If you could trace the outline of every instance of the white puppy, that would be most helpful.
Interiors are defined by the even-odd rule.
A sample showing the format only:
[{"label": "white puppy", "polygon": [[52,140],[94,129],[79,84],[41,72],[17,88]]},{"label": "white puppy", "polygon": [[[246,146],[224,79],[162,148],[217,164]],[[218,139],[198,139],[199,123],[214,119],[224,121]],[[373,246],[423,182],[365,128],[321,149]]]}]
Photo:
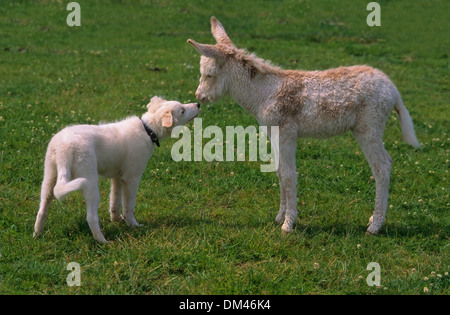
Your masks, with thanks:
[{"label": "white puppy", "polygon": [[[111,178],[110,211],[112,221],[125,220],[128,225],[134,227],[139,226],[134,216],[135,199],[139,183],[148,161],[156,145],[159,146],[159,141],[168,137],[175,126],[184,125],[197,116],[199,111],[199,103],[182,104],[176,101],[167,101],[155,96],[147,106],[148,110],[141,118],[134,116],[115,123],[96,125],[78,125],[67,127],[55,135],[50,142],[46,153],[44,177],[41,192],[40,208],[36,218],[34,237],[42,234],[50,203],[54,196],[61,201],[69,193],[76,190],[82,190],[87,206],[87,220],[95,240],[104,244],[106,240],[101,232],[97,213],[100,199],[98,184],[99,176]],[[119,213],[122,204],[122,217]]]}]

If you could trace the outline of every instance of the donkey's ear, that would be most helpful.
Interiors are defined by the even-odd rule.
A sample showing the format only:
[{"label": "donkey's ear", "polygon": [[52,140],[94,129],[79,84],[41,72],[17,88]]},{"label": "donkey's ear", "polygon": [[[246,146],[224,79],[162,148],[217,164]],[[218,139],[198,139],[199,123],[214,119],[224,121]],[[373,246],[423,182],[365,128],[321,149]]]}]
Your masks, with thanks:
[{"label": "donkey's ear", "polygon": [[197,52],[205,56],[210,58],[219,59],[225,57],[224,53],[217,47],[214,45],[202,44],[198,43],[191,39],[188,39],[187,42],[194,47]]},{"label": "donkey's ear", "polygon": [[234,45],[228,36],[222,24],[213,16],[212,16],[210,20],[211,26],[211,31],[213,35],[217,42],[218,43],[234,46]]}]

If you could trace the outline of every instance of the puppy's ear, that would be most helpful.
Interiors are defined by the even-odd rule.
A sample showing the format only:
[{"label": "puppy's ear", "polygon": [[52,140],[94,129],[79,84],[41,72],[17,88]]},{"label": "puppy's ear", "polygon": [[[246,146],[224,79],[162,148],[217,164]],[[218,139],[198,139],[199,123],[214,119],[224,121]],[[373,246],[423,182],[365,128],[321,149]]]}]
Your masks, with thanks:
[{"label": "puppy's ear", "polygon": [[162,102],[165,102],[165,100],[157,96],[153,96],[150,101],[147,105],[147,108],[149,112],[153,112],[157,110],[155,109],[158,109]]},{"label": "puppy's ear", "polygon": [[162,102],[166,101],[166,100],[158,96],[155,96],[149,101],[154,102]]},{"label": "puppy's ear", "polygon": [[168,111],[163,115],[162,120],[162,126],[165,127],[172,127],[173,123],[173,117],[171,111]]}]

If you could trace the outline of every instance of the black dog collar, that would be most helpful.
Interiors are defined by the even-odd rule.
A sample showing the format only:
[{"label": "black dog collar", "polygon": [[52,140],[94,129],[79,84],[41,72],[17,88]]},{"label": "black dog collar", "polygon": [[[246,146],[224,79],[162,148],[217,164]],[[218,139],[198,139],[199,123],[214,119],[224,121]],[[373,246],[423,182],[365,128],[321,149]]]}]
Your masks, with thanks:
[{"label": "black dog collar", "polygon": [[160,144],[157,136],[155,132],[145,124],[145,122],[141,119],[143,125],[145,129],[145,130],[151,139],[154,144],[159,147],[160,147]]}]

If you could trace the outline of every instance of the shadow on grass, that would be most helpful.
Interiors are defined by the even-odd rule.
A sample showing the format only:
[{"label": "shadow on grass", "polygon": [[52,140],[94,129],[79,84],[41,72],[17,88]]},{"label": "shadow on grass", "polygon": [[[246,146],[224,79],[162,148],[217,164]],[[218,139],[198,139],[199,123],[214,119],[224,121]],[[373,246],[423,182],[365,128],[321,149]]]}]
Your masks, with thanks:
[{"label": "shadow on grass", "polygon": [[[139,221],[143,226],[136,228],[128,227],[125,222],[111,222],[105,218],[101,224],[102,230],[107,240],[113,240],[127,235],[136,238],[141,238],[157,231],[165,230],[190,229],[193,231],[200,229],[207,232],[220,231],[229,229],[236,233],[236,231],[247,231],[249,230],[266,232],[272,234],[278,230],[282,235],[281,226],[274,221],[264,218],[254,218],[246,222],[227,222],[222,218],[217,220],[212,218],[187,216],[182,218],[170,216],[165,216],[146,221],[144,220]],[[425,222],[412,226],[401,222],[385,223],[377,235],[366,235],[367,226],[359,224],[341,222],[337,223],[305,223],[297,222],[294,227],[294,232],[290,235],[294,236],[299,235],[310,238],[320,235],[336,236],[344,238],[351,237],[360,237],[364,236],[368,237],[397,238],[438,237],[443,238],[448,237],[449,231],[448,226],[438,222]],[[70,240],[78,237],[85,238],[93,238],[87,222],[84,218],[78,218],[75,225],[69,226],[63,229],[63,232]]]},{"label": "shadow on grass", "polygon": [[358,225],[350,223],[340,223],[338,224],[326,224],[322,225],[314,224],[296,224],[294,234],[299,232],[307,236],[313,236],[324,233],[330,235],[343,236],[341,237],[365,235],[368,237],[381,237],[404,238],[422,236],[425,238],[430,237],[435,237],[439,235],[444,237],[448,236],[448,227],[439,223],[422,223],[416,226],[409,226],[402,223],[385,223],[377,235],[366,235],[367,225]]}]

